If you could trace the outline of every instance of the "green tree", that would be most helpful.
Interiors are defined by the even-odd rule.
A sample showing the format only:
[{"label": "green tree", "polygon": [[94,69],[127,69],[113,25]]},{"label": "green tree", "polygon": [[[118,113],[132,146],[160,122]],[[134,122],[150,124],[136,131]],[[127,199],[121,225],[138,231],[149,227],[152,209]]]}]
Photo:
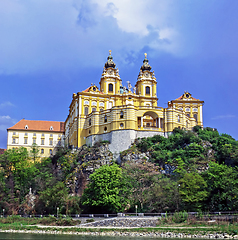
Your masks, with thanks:
[{"label": "green tree", "polygon": [[66,212],[66,208],[68,196],[68,192],[66,187],[65,187],[64,183],[60,182],[57,182],[55,186],[47,188],[47,189],[41,192],[40,193],[39,202],[37,208],[38,206],[38,211],[40,211],[42,213],[46,213],[55,214],[58,206],[60,210],[60,212]]},{"label": "green tree", "polygon": [[168,177],[161,177],[157,178],[154,178],[154,181],[148,193],[148,208],[150,212],[159,212],[174,211],[179,208],[178,207],[179,202],[178,187],[178,183],[172,179]]},{"label": "green tree", "polygon": [[122,178],[122,170],[118,165],[114,164],[112,165],[103,165],[92,174],[90,176],[90,181],[82,196],[82,204],[85,212],[105,212],[119,212],[124,210],[127,201],[124,197],[125,185]]},{"label": "green tree", "polygon": [[237,179],[238,171],[238,167],[230,167],[223,164],[219,164],[217,163],[211,162],[208,170],[203,173],[204,178],[207,182],[207,189],[209,193],[208,199],[206,203],[210,211],[233,211],[237,210],[238,206],[238,177]]},{"label": "green tree", "polygon": [[128,163],[123,166],[123,175],[126,182],[126,186],[129,191],[129,193],[128,197],[130,201],[130,207],[134,208],[133,207],[133,206],[138,204],[139,206],[139,210],[143,212],[147,211],[149,207],[150,204],[151,206],[150,199],[151,199],[149,195],[156,179],[160,174],[159,169],[159,167],[152,163],[145,161],[141,163]]},{"label": "green tree", "polygon": [[30,156],[32,157],[34,164],[39,157],[39,154],[40,150],[38,145],[35,143],[33,143],[30,150]]},{"label": "green tree", "polygon": [[199,175],[200,174],[194,172],[190,173],[186,172],[184,175],[178,182],[179,186],[179,194],[181,198],[182,203],[184,203],[183,209],[189,211],[196,211],[202,207],[202,201],[207,197],[208,193],[206,190],[207,184],[203,177]]},{"label": "green tree", "polygon": [[1,186],[5,186],[5,196],[7,200],[5,203],[6,208],[8,209],[9,213],[14,214],[18,211],[21,201],[22,201],[32,185],[34,181],[34,177],[37,173],[37,170],[32,162],[29,161],[28,153],[26,149],[22,147],[18,149],[13,149],[7,150],[4,154],[0,156],[0,161],[1,171],[4,176],[4,182],[6,183]]}]

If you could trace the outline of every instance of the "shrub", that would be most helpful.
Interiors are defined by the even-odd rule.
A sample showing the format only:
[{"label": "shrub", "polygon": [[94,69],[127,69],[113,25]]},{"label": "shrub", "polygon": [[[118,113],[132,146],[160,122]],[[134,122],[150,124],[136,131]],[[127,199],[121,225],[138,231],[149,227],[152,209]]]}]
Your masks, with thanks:
[{"label": "shrub", "polygon": [[188,217],[188,213],[184,211],[185,212],[175,212],[172,218],[172,220],[176,223],[181,223],[187,221]]}]

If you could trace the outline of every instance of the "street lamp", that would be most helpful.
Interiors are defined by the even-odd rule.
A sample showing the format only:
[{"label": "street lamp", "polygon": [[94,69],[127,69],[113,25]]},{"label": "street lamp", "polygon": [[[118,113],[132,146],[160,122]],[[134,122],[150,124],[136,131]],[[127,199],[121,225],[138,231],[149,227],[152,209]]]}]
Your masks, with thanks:
[{"label": "street lamp", "polygon": [[178,184],[178,194],[177,205],[177,209],[179,212],[179,190],[180,184]]},{"label": "street lamp", "polygon": [[59,207],[57,207],[57,219],[58,217]]},{"label": "street lamp", "polygon": [[135,205],[136,213],[136,217],[137,215],[137,207],[139,206]]}]

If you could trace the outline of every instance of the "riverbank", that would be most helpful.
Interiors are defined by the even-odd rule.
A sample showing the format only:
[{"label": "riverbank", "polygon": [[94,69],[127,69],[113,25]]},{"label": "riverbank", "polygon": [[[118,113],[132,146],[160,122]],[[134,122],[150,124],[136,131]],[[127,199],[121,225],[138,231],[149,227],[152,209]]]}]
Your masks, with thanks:
[{"label": "riverbank", "polygon": [[142,237],[171,238],[183,238],[224,239],[238,239],[238,222],[229,223],[231,222],[216,222],[216,220],[204,221],[198,221],[194,219],[190,219],[182,223],[176,223],[169,221],[169,218],[158,219],[157,217],[121,217],[102,219],[103,218],[94,219],[90,218],[86,219],[81,219],[57,218],[51,217],[39,219],[40,218],[22,218],[18,216],[13,216],[0,219],[0,232],[5,233],[22,233],[45,234],[57,234],[80,235],[103,236],[119,236]]},{"label": "riverbank", "polygon": [[238,235],[226,232],[221,232],[221,228],[217,228],[195,227],[188,227],[190,228],[182,227],[167,227],[145,228],[128,228],[130,229],[122,228],[82,228],[70,226],[70,227],[64,226],[66,227],[52,226],[50,227],[44,226],[44,228],[37,226],[22,226],[21,229],[0,229],[0,232],[7,233],[20,233],[43,234],[51,234],[55,235],[59,234],[74,235],[79,235],[102,236],[123,236],[136,237],[171,238],[191,238],[214,239],[238,239]]}]

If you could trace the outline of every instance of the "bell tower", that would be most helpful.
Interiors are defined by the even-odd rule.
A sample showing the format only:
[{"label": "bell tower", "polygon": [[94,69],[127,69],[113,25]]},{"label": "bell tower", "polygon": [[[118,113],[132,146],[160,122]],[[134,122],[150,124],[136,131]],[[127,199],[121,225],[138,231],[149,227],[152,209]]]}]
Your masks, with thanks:
[{"label": "bell tower", "polygon": [[109,50],[109,55],[105,64],[100,82],[100,91],[106,94],[114,94],[112,95],[119,94],[120,92],[120,86],[122,86],[122,80],[120,79],[119,72],[118,68],[115,68],[116,64],[114,63],[113,58],[111,55],[111,50]]},{"label": "bell tower", "polygon": [[148,98],[157,98],[157,95],[156,90],[157,84],[154,72],[151,71],[151,67],[147,58],[147,53],[144,53],[145,57],[143,61],[143,64],[140,69],[140,73],[139,73],[135,87],[138,95]]}]

